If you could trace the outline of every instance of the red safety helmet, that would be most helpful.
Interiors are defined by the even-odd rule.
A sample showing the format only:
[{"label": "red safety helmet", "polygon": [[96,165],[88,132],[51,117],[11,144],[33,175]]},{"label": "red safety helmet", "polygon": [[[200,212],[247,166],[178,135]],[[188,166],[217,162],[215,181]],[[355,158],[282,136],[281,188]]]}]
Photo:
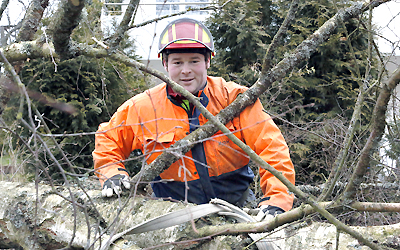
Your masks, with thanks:
[{"label": "red safety helmet", "polygon": [[196,20],[189,18],[180,18],[170,23],[163,31],[160,36],[159,45],[159,49],[158,53],[159,57],[162,52],[166,49],[171,49],[204,48],[208,49],[214,57],[214,48],[213,39],[209,30],[200,22]]}]

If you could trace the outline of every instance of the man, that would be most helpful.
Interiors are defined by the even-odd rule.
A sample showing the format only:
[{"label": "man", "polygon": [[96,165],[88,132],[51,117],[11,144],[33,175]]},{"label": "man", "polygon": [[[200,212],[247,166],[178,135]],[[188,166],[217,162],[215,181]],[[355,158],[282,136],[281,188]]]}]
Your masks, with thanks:
[{"label": "man", "polygon": [[[166,149],[207,122],[203,115],[187,100],[164,83],[150,89],[128,100],[118,109],[109,122],[100,125],[96,137],[96,148],[93,153],[95,170],[103,187],[103,196],[112,196],[114,192],[119,194],[122,186],[129,188],[129,176],[121,161],[127,158],[134,149],[140,149],[149,164]],[[249,197],[254,196],[249,187],[255,176],[248,166],[249,157],[220,131],[210,138],[197,144],[184,156],[174,163],[154,180],[152,187],[156,197],[170,197],[177,200],[185,200],[198,204],[206,203],[213,198],[219,198],[241,207]],[[174,21],[167,26],[161,35],[159,45],[159,52],[162,56],[162,62],[171,79],[199,98],[203,104],[214,116],[229,105],[240,94],[247,89],[232,82],[226,82],[221,78],[206,76],[214,49],[211,34],[203,24],[193,19],[182,18]],[[290,159],[288,147],[280,131],[269,116],[264,111],[259,99],[226,125],[230,131],[249,146],[261,157],[293,183],[295,178],[294,168]],[[260,168],[260,185],[264,195],[259,205],[261,209],[258,217],[260,221],[266,214],[277,214],[291,209],[294,195],[289,195],[286,187],[270,173]]]}]

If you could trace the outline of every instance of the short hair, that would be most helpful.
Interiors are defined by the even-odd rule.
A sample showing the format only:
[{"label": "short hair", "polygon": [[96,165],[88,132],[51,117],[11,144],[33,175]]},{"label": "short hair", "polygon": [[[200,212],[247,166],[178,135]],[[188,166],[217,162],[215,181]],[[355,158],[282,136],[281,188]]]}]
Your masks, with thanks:
[{"label": "short hair", "polygon": [[182,49],[164,49],[162,53],[162,63],[164,66],[164,60],[167,65],[168,62],[168,55],[175,53],[198,53],[204,55],[205,59],[206,62],[211,59],[211,51],[205,48],[186,48]]}]

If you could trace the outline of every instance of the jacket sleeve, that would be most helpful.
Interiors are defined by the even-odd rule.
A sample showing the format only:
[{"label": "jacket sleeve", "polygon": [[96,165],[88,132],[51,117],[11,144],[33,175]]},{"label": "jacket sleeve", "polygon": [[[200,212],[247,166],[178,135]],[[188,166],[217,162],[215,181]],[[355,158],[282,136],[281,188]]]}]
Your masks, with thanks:
[{"label": "jacket sleeve", "polygon": [[[243,136],[247,145],[251,147],[262,159],[277,170],[281,172],[290,182],[295,183],[295,172],[293,164],[290,158],[288,147],[279,128],[276,125],[268,114],[264,112],[261,102],[258,99],[256,102],[245,109],[240,116],[240,122]],[[288,193],[288,188],[278,179],[268,171],[264,170],[260,166],[259,170],[260,176],[260,185],[264,195],[259,205],[273,205],[281,208],[286,211],[292,209],[294,196]]]},{"label": "jacket sleeve", "polygon": [[128,115],[130,111],[130,105],[128,105],[128,101],[120,107],[110,120],[111,121],[100,124],[97,132],[95,136],[95,149],[92,154],[93,154],[95,174],[99,179],[102,186],[103,186],[104,181],[113,176],[119,174],[129,175],[126,170],[122,161],[128,158],[134,147],[135,149],[137,141],[128,120]]}]

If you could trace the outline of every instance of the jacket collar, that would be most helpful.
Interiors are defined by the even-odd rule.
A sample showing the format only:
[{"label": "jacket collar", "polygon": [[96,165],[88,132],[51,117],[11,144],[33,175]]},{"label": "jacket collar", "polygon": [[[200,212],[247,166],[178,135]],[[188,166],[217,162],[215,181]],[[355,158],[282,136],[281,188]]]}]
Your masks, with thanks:
[{"label": "jacket collar", "polygon": [[[166,87],[167,97],[170,101],[179,106],[181,106],[182,100],[186,100],[186,98],[181,95],[182,94],[175,92],[167,83]],[[197,97],[201,97],[200,102],[204,105],[202,106],[207,107],[209,101],[207,96],[205,95],[204,90],[208,84],[208,82],[206,82],[206,83],[202,89],[200,89],[198,93],[194,94]]]},{"label": "jacket collar", "polygon": [[[168,98],[172,97],[174,98],[178,97],[185,98],[179,93],[174,91],[171,86],[167,84],[167,92]],[[207,81],[206,83],[203,87],[203,88],[199,90],[196,94],[193,94],[198,97],[200,97],[201,96],[204,89],[207,85]]]}]

